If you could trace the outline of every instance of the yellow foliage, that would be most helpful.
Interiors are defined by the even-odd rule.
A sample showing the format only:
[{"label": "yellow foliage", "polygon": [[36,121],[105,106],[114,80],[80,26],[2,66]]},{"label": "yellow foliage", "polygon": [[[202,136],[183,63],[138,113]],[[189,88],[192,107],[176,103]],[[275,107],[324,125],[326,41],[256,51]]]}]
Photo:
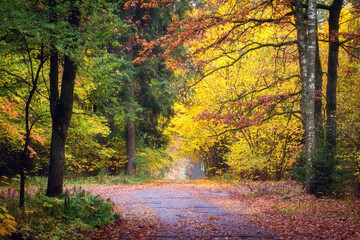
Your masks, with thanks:
[{"label": "yellow foliage", "polygon": [[137,153],[136,158],[137,173],[139,176],[146,175],[157,178],[162,177],[163,177],[170,167],[172,163],[172,159],[171,158],[168,154],[163,151],[159,149],[154,149],[147,147],[148,148],[138,149]]},{"label": "yellow foliage", "polygon": [[303,133],[301,123],[298,121],[290,121],[287,123],[281,119],[277,119],[277,121],[270,121],[261,126],[256,127],[252,127],[242,133],[243,137],[241,138],[230,146],[231,151],[227,156],[229,166],[230,166],[235,174],[246,175],[249,177],[252,175],[254,170],[258,170],[262,171],[266,170],[271,178],[278,179],[284,178],[286,174],[290,169],[299,153],[302,149],[301,140]]},{"label": "yellow foliage", "polygon": [[0,206],[0,236],[12,235],[10,234],[14,232],[15,232],[17,223],[15,221],[14,217],[13,217],[10,215],[5,207]]},{"label": "yellow foliage", "polygon": [[[337,100],[338,102],[337,117],[338,131],[339,135],[338,140],[338,148],[337,155],[347,166],[352,172],[356,178],[360,181],[360,104],[359,100],[360,98],[360,86],[359,82],[360,74],[360,61],[344,51],[340,51],[339,56],[339,72]],[[350,33],[358,31],[360,24],[359,18],[355,16],[351,10],[353,6],[349,4],[342,9],[342,15],[340,29],[340,33]],[[352,46],[353,42],[347,45]]]},{"label": "yellow foliage", "polygon": [[[269,48],[260,48],[249,52],[241,57],[242,51],[258,46],[255,42],[270,43],[278,39],[295,40],[296,36],[291,26],[265,24],[260,28],[249,28],[242,34],[242,38],[235,41],[221,43],[221,48],[216,44],[205,51],[197,52],[198,49],[211,45],[225,33],[234,27],[234,23],[225,23],[211,28],[199,39],[194,39],[188,42],[190,51],[195,54],[194,62],[202,63],[202,70],[206,77],[196,84],[191,95],[186,99],[175,106],[175,116],[168,130],[169,133],[180,137],[181,143],[179,154],[197,158],[200,149],[204,151],[210,151],[209,147],[216,142],[225,139],[229,152],[224,156],[227,163],[235,173],[244,172],[251,172],[257,169],[268,171],[270,175],[283,177],[290,168],[301,148],[302,126],[299,116],[299,102],[292,99],[278,102],[274,105],[272,110],[259,108],[250,111],[248,115],[241,115],[241,111],[237,111],[231,103],[251,104],[263,97],[298,93],[300,88],[299,79],[295,77],[298,73],[298,64],[296,56],[296,45],[288,46],[279,52],[278,49]],[[229,121],[219,121],[214,118],[200,119],[199,115],[206,112],[217,114],[222,117],[231,117],[235,119],[256,118],[255,111],[263,112],[265,121],[259,124],[242,129],[238,129]],[[251,1],[243,1],[241,5],[228,1],[217,10],[219,15],[233,17],[236,11],[240,11],[239,6],[243,9],[251,7]],[[270,16],[277,17],[267,10],[262,13],[262,17]],[[233,32],[240,32],[249,26],[245,24]],[[195,11],[194,16],[200,15],[201,12]],[[195,82],[199,79],[194,79],[189,82]],[[250,36],[252,43],[248,42]],[[230,15],[229,11],[233,11]],[[270,117],[273,113],[274,117]]]}]

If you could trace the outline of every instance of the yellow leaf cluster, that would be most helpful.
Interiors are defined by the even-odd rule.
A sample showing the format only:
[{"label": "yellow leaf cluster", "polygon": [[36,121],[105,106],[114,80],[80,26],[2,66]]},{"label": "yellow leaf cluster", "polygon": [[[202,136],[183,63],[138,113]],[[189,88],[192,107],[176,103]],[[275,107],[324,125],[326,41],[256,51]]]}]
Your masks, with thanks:
[{"label": "yellow leaf cluster", "polygon": [[15,221],[14,217],[10,215],[5,207],[1,206],[0,207],[0,236],[12,235],[10,234],[14,232],[15,232],[17,223]]}]

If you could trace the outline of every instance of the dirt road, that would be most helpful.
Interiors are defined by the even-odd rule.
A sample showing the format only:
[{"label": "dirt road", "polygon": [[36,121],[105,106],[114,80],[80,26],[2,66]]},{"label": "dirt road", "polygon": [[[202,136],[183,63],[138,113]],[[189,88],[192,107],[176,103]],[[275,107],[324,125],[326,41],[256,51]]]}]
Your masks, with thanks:
[{"label": "dirt road", "polygon": [[132,186],[112,186],[92,187],[88,189],[96,194],[100,194],[104,198],[109,198],[115,203],[117,211],[122,214],[122,220],[103,229],[103,233],[93,238],[112,239],[270,239],[274,237],[271,234],[245,221],[241,214],[247,213],[246,207],[242,206],[226,206],[226,202],[229,197],[227,192],[222,190],[222,185],[212,185],[207,182],[205,187],[201,184],[205,181],[179,181],[163,180],[147,184]]}]

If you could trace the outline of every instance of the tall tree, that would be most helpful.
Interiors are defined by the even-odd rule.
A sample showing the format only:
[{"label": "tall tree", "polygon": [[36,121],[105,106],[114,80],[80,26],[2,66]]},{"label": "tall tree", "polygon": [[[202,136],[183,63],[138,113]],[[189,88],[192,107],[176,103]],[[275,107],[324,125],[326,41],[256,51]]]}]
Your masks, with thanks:
[{"label": "tall tree", "polygon": [[312,0],[308,1],[308,7],[305,16],[303,10],[303,1],[299,0],[295,0],[295,20],[297,32],[299,59],[302,87],[302,116],[305,133],[305,150],[306,172],[306,180],[305,187],[307,192],[310,193],[313,182],[313,167],[315,156],[315,113],[315,84],[316,62],[316,48],[317,30],[316,28],[317,24],[316,1]]},{"label": "tall tree", "polygon": [[[57,51],[54,46],[56,44],[54,36],[51,38],[50,63],[50,72],[49,76],[50,80],[50,106],[52,121],[52,132],[50,152],[50,160],[49,175],[47,189],[47,196],[56,196],[61,194],[63,190],[63,180],[65,164],[65,147],[68,130],[72,115],[74,96],[74,92],[75,80],[78,67],[74,59],[68,54],[64,55],[63,71],[61,85],[61,91],[59,91],[59,82],[58,75],[59,71],[58,62],[59,60]],[[77,35],[79,30],[81,14],[80,10],[80,6],[81,1],[71,0],[70,3],[70,14],[68,19],[69,27],[73,35],[68,39],[74,42],[76,47]],[[57,19],[56,10],[56,0],[49,0],[50,14],[50,22],[56,23]],[[67,51],[72,52],[75,50],[72,46]]]},{"label": "tall tree", "polygon": [[328,66],[328,78],[326,92],[326,136],[327,152],[329,153],[330,161],[333,161],[334,156],[336,149],[337,127],[336,108],[337,110],[337,94],[338,70],[339,48],[340,44],[338,35],[339,33],[339,25],[340,15],[343,3],[343,0],[334,0],[330,7],[328,25],[329,23],[329,43]]},{"label": "tall tree", "polygon": [[[25,167],[30,158],[31,153],[30,149],[31,133],[32,128],[35,123],[36,119],[32,122],[30,121],[31,111],[31,104],[34,97],[35,93],[38,89],[38,83],[41,76],[41,71],[43,70],[43,66],[46,60],[44,54],[44,48],[42,44],[39,57],[39,63],[38,67],[35,72],[30,52],[28,53],[29,59],[29,65],[31,80],[31,88],[27,97],[25,107],[25,129],[26,131],[23,151],[21,152],[19,169],[20,175],[20,207],[24,207],[25,190],[25,186],[26,174]],[[28,47],[26,51],[30,51]]]},{"label": "tall tree", "polygon": [[126,119],[126,146],[127,150],[128,160],[126,167],[126,174],[130,176],[132,176],[135,174],[136,168],[135,162],[136,158],[136,136],[135,121],[134,117],[135,113],[135,85],[134,80],[132,77],[128,83],[128,90],[126,99],[129,105],[128,106],[128,115]]},{"label": "tall tree", "polygon": [[307,38],[308,40],[306,56],[307,60],[307,66],[302,66],[308,68],[307,74],[303,80],[306,82],[302,90],[306,92],[306,104],[305,109],[307,122],[305,126],[305,139],[306,165],[306,183],[305,187],[307,192],[311,194],[311,190],[313,178],[313,164],[315,157],[315,145],[316,141],[315,130],[316,127],[315,122],[315,108],[316,68],[316,57],[317,21],[317,15],[316,0],[308,0],[307,19],[307,24],[308,32]]}]

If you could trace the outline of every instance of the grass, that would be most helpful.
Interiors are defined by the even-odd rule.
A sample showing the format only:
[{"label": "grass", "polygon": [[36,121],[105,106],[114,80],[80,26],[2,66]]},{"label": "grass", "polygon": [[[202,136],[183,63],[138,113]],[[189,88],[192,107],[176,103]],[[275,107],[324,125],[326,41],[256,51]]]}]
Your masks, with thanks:
[{"label": "grass", "polygon": [[[111,185],[116,184],[114,185],[129,184],[135,184],[150,181],[156,179],[148,176],[127,176],[123,174],[115,175],[109,175],[101,174],[96,176],[83,177],[75,176],[65,176],[64,181],[64,186],[73,186],[96,185]],[[27,176],[27,182],[28,186],[42,187],[46,187],[47,181],[47,177],[43,176]]]},{"label": "grass", "polygon": [[[74,176],[66,175],[64,178],[64,186],[73,186],[96,185],[111,185],[116,184],[114,185],[129,184],[136,184],[150,181],[155,180],[155,178],[147,175],[142,175],[128,176],[124,174],[114,175],[103,174],[99,174],[96,176],[87,176],[89,177],[81,176]],[[47,176],[28,176],[26,179],[26,187],[47,187]],[[0,175],[0,187],[13,188],[18,188],[20,185],[20,177],[16,176],[12,178],[8,178]]]}]

